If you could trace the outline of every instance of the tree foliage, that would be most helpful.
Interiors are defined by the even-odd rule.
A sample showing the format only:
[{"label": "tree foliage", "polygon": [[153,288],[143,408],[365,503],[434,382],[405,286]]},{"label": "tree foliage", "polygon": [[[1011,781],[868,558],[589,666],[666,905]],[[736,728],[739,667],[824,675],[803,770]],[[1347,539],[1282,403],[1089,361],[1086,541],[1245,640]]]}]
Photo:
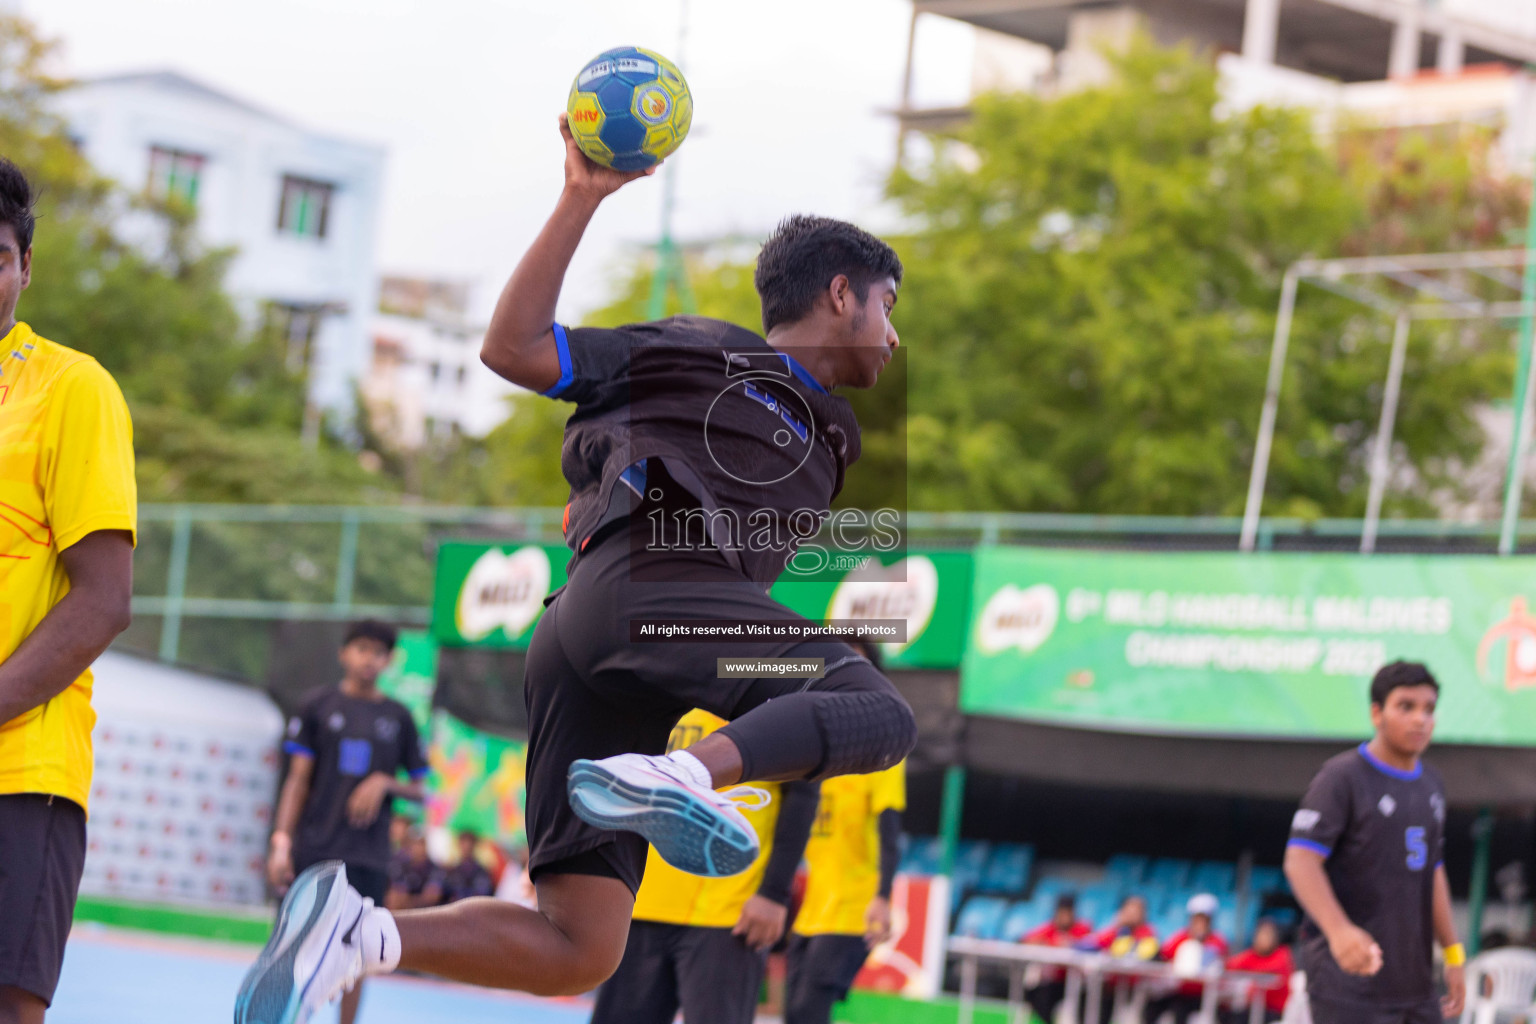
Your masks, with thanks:
[{"label": "tree foliage", "polygon": [[[1462,215],[1442,212],[1446,196],[1488,189],[1487,149],[1473,145],[1412,158],[1424,145],[1413,136],[1361,133],[1332,150],[1317,139],[1305,114],[1267,108],[1221,113],[1215,72],[1204,59],[1143,44],[1117,58],[1114,82],[1059,98],[996,95],[978,101],[974,119],[921,170],[894,175],[889,190],[915,229],[900,245],[908,266],[899,326],[910,347],[912,506],[1101,513],[1230,514],[1241,510],[1252,455],[1281,275],[1298,258],[1501,236],[1522,213],[1521,204],[1497,197]],[[1309,291],[1298,311],[1270,477],[1268,514],[1357,515],[1364,505],[1364,463],[1379,411],[1390,324],[1368,322],[1340,300]],[[1394,493],[1393,508],[1421,510],[1483,441],[1472,411],[1507,385],[1510,362],[1502,337],[1426,330],[1412,344],[1397,435],[1407,485]]]},{"label": "tree foliage", "polygon": [[243,324],[222,284],[233,251],[208,249],[196,239],[196,211],[180,203],[161,201],[100,177],[74,146],[51,101],[69,82],[49,72],[53,48],[23,18],[0,17],[0,151],[25,171],[38,196],[32,283],[19,302],[18,315],[45,337],[93,355],[116,377],[134,416],[141,500],[292,502],[366,500],[392,488],[358,466],[355,455],[335,445],[305,446],[298,441],[304,391],[302,379],[286,368],[280,352]]}]

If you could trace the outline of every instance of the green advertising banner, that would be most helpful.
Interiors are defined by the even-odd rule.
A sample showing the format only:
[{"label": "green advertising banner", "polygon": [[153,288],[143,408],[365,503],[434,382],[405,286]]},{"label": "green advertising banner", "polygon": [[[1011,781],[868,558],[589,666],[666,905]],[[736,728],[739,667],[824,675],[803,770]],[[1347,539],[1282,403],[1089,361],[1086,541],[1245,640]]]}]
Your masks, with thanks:
[{"label": "green advertising banner", "polygon": [[[774,599],[810,619],[905,619],[909,627],[905,643],[883,645],[888,662],[894,667],[955,668],[960,664],[969,612],[972,554],[959,551],[928,551],[888,557],[884,563],[871,557],[841,577],[829,580],[780,580],[771,591]],[[447,542],[439,548],[433,606],[432,638],[443,645],[525,649],[548,594],[564,583],[569,550],[563,546]]]},{"label": "green advertising banner", "polygon": [[524,813],[526,743],[481,732],[441,710],[434,712],[428,758],[432,773],[428,780],[427,825],[452,831],[469,828],[504,848],[525,844]]},{"label": "green advertising banner", "polygon": [[431,635],[443,645],[526,649],[546,597],[566,581],[565,567],[571,553],[565,545],[537,544],[499,544],[468,542],[446,542],[439,547],[435,580]]},{"label": "green advertising banner", "polygon": [[377,685],[384,694],[402,703],[410,710],[420,736],[424,739],[430,738],[432,702],[436,681],[439,646],[429,633],[419,630],[402,630],[399,634],[396,648],[390,665],[378,679]]},{"label": "green advertising banner", "polygon": [[1348,738],[1369,733],[1368,682],[1381,663],[1398,658],[1426,662],[1442,684],[1436,740],[1497,745],[1536,745],[1536,617],[1527,612],[1528,595],[1536,594],[1536,558],[1192,553],[1146,554],[991,547],[976,552],[970,636],[962,667],[962,711],[1123,730],[1230,735]]},{"label": "green advertising banner", "polygon": [[904,557],[887,556],[884,562],[871,558],[838,579],[809,581],[780,578],[770,595],[797,613],[814,620],[837,619],[904,619],[907,624],[906,642],[882,644],[887,666],[917,668],[955,668],[960,664],[970,607],[972,554],[967,551],[908,552]]}]

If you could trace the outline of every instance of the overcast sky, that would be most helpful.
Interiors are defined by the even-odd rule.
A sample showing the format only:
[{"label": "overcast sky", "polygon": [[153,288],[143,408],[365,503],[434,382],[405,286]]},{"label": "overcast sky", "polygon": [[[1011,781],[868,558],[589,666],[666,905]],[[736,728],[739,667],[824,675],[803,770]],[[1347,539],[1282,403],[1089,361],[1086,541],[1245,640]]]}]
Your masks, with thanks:
[{"label": "overcast sky", "polygon": [[[385,144],[389,151],[379,233],[379,270],[476,280],[484,311],[552,206],[560,186],[562,155],[554,123],[577,69],[602,49],[632,43],[677,55],[681,0],[2,0],[0,6],[19,8],[64,45],[62,71],[81,77],[132,70],[175,69],[317,130]],[[762,236],[787,212],[817,212],[882,226],[878,190],[894,156],[895,124],[884,112],[898,103],[910,13],[909,0],[688,0],[688,33],[681,62],[697,102],[692,136],[674,158],[678,175],[677,236],[686,240],[735,233]],[[654,179],[626,188],[601,209],[568,279],[559,314],[569,321],[604,301],[615,268],[659,231],[661,187]],[[915,99],[920,103],[955,103],[967,98],[973,41],[967,26],[928,15],[920,21]],[[1449,8],[1528,31],[1536,27],[1536,0],[1441,0]]]},{"label": "overcast sky", "polygon": [[[562,152],[554,123],[577,69],[603,49],[627,43],[677,53],[681,0],[29,0],[19,0],[23,12],[63,45],[62,70],[79,78],[129,70],[174,69],[320,131],[386,144],[389,153],[379,222],[379,269],[477,280],[488,302],[551,208],[560,188]],[[683,240],[736,232],[761,236],[786,213],[805,211],[879,223],[878,190],[894,156],[895,124],[884,112],[898,102],[910,14],[907,0],[691,0],[682,64],[697,103],[692,134],[677,155],[676,235]],[[653,241],[659,228],[661,188],[654,179],[627,187],[601,209],[568,279],[559,315],[569,320],[604,301],[608,283],[634,243]],[[934,102],[959,102],[967,93],[972,45],[968,28],[928,16],[921,22],[918,97]]]}]

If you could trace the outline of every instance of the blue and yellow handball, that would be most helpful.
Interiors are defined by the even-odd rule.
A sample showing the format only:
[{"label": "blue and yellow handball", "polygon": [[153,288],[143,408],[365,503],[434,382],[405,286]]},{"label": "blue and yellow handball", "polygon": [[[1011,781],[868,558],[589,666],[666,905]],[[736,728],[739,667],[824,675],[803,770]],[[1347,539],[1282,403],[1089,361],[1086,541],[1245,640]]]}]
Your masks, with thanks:
[{"label": "blue and yellow handball", "polygon": [[603,52],[586,64],[577,76],[568,96],[567,115],[569,128],[580,149],[594,162],[621,171],[641,171],[654,165],[676,150],[688,133],[694,104],[687,84],[677,67],[655,52],[636,47],[622,47]]}]

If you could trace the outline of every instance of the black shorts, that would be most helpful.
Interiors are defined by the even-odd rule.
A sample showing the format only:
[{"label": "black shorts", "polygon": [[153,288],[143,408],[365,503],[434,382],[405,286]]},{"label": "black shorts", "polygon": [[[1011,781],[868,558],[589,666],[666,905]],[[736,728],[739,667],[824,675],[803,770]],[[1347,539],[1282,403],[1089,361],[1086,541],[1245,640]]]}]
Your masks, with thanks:
[{"label": "black shorts", "polygon": [[796,934],[790,938],[786,956],[788,1000],[800,989],[825,990],[834,994],[836,1002],[845,999],[857,975],[867,960],[869,949],[863,936],[834,934],[807,936]]},{"label": "black shorts", "polygon": [[680,1007],[686,1024],[752,1024],[759,998],[767,954],[753,951],[727,927],[696,927],[635,920],[631,925],[623,959],[614,974],[600,986],[589,1024],[671,1024]]},{"label": "black shorts", "polygon": [[[644,553],[632,559],[629,533],[621,530],[600,537],[574,565],[569,582],[550,597],[531,638],[526,663],[525,695],[529,719],[526,812],[530,876],[536,880],[542,872],[592,874],[618,878],[636,892],[643,873],[648,844],[637,834],[596,829],[575,816],[567,800],[566,777],[570,763],[577,758],[598,759],[624,753],[661,754],[676,720],[695,707],[732,720],[772,696],[806,689],[804,677],[770,680],[717,678],[718,657],[823,657],[827,665],[856,655],[851,647],[836,641],[723,643],[631,642],[628,623],[633,619],[807,620],[771,599],[762,587],[744,578],[715,551]],[[632,563],[650,581],[662,576],[675,582],[635,582],[630,579]]]},{"label": "black shorts", "polygon": [[[381,868],[344,861],[348,883],[363,896],[374,900],[374,904],[383,907],[389,887],[388,872]],[[305,854],[295,857],[294,868],[296,875],[316,863],[339,859]]]},{"label": "black shorts", "polygon": [[1444,1024],[1439,999],[1432,998],[1424,1002],[1403,1007],[1383,1007],[1347,1002],[1335,1002],[1310,996],[1309,1000],[1313,1024]]},{"label": "black shorts", "polygon": [[68,799],[40,794],[0,795],[0,987],[11,986],[31,993],[50,1005],[57,986],[73,915],[86,852],[86,817],[83,808]]}]

